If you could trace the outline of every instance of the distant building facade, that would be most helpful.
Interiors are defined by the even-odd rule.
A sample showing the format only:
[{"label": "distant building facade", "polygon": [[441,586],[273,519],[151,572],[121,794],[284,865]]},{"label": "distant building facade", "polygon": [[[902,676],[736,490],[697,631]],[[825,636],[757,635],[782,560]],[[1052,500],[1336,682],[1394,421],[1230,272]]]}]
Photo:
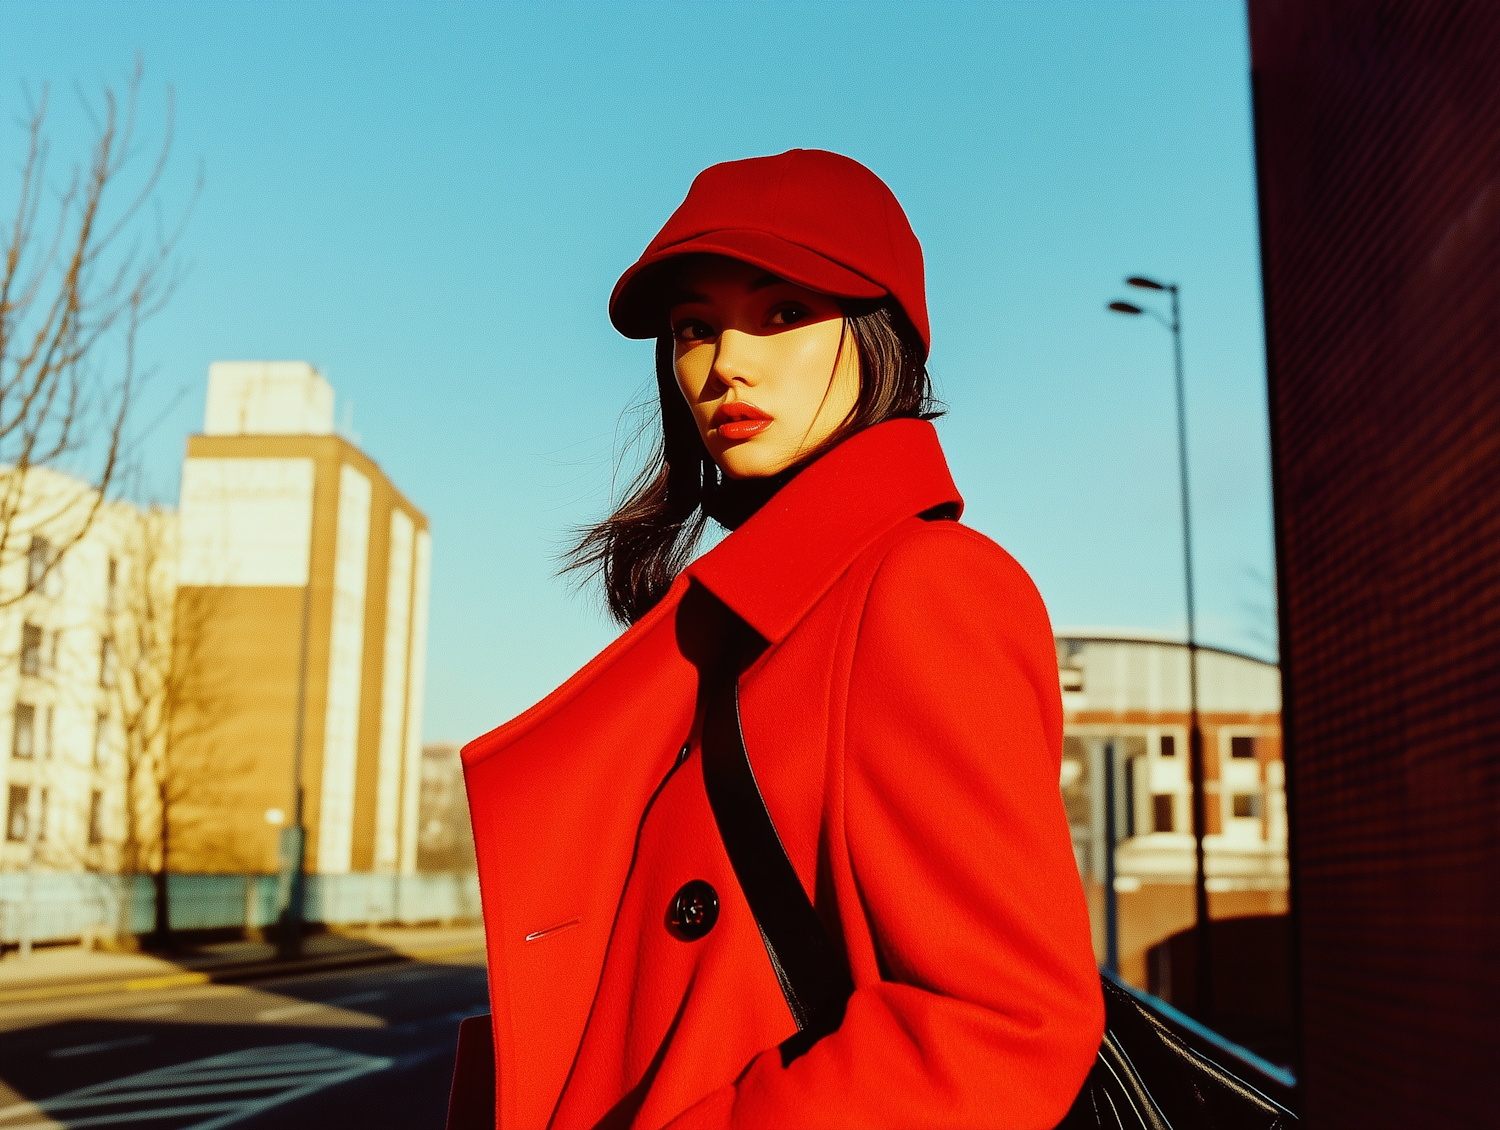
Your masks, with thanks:
[{"label": "distant building facade", "polygon": [[[1190,717],[1188,650],[1181,642],[1145,637],[1063,634],[1056,639],[1065,721],[1062,785],[1077,861],[1089,892],[1097,952],[1103,957],[1103,898],[1108,848],[1104,780],[1106,747],[1112,747],[1115,772],[1116,875],[1121,971],[1131,983],[1146,986],[1146,950],[1194,922],[1194,850],[1188,741]],[[1206,876],[1211,912],[1215,918],[1286,912],[1288,887],[1285,771],[1282,757],[1279,668],[1263,659],[1202,646],[1198,650],[1198,696],[1205,765]]]},{"label": "distant building facade", "polygon": [[211,365],[204,433],[189,437],[182,476],[180,577],[176,600],[178,660],[194,676],[172,735],[177,768],[212,785],[185,793],[172,814],[174,871],[273,871],[280,865],[285,828],[295,821],[300,783],[307,871],[415,872],[420,828],[421,734],[431,552],[428,521],[366,454],[334,431],[334,390],[316,370],[303,362],[221,362]]},{"label": "distant building facade", "polygon": [[423,746],[417,870],[424,872],[472,871],[477,867],[474,840],[458,743],[436,742]]}]

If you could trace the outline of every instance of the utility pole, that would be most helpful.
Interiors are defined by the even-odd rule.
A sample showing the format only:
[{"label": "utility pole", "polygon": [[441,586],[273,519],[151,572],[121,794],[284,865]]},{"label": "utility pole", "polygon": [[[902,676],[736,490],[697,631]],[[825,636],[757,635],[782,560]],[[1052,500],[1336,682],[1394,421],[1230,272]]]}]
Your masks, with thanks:
[{"label": "utility pole", "polygon": [[292,772],[292,798],[293,822],[281,835],[282,866],[288,869],[287,900],[281,915],[277,938],[279,955],[285,959],[300,956],[303,929],[305,882],[305,824],[303,770],[312,570],[310,538],[309,560],[302,605],[299,669]]}]

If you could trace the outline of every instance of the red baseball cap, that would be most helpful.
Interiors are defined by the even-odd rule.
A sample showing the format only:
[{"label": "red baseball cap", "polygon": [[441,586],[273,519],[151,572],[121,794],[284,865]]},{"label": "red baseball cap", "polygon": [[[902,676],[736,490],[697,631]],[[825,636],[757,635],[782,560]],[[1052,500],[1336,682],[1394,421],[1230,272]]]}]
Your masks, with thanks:
[{"label": "red baseball cap", "polygon": [[807,288],[841,298],[876,299],[890,295],[900,306],[928,348],[930,343],[921,247],[896,197],[880,178],[857,161],[829,151],[794,149],[781,154],[716,164],[697,175],[686,198],[636,262],[621,276],[612,293],[609,307],[612,323],[626,338],[654,338],[667,330],[663,286],[670,274],[658,265],[687,254],[717,254],[747,262]]}]

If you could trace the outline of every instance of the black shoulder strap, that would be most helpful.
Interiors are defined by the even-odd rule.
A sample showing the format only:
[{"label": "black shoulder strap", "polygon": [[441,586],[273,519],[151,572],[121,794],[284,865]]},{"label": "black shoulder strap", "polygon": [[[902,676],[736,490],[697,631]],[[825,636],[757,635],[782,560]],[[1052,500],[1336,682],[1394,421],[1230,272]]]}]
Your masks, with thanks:
[{"label": "black shoulder strap", "polygon": [[853,985],[845,960],[832,944],[785,851],[758,786],[744,742],[738,699],[739,648],[731,648],[731,658],[709,692],[702,739],[702,762],[707,795],[728,856],[760,930],[769,957],[800,1034],[782,1046],[785,1060],[793,1058],[840,1025]]}]

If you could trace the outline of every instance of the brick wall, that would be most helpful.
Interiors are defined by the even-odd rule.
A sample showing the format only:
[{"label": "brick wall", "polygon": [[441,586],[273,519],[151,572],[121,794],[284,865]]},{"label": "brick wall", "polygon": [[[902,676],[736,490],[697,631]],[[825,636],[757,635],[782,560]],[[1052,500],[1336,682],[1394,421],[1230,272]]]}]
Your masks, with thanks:
[{"label": "brick wall", "polygon": [[1439,1127],[1492,1125],[1500,1106],[1500,747],[1500,2],[1250,0],[1281,600],[1286,734],[1292,777],[1293,864],[1300,956],[1305,1114],[1314,1127]]}]

